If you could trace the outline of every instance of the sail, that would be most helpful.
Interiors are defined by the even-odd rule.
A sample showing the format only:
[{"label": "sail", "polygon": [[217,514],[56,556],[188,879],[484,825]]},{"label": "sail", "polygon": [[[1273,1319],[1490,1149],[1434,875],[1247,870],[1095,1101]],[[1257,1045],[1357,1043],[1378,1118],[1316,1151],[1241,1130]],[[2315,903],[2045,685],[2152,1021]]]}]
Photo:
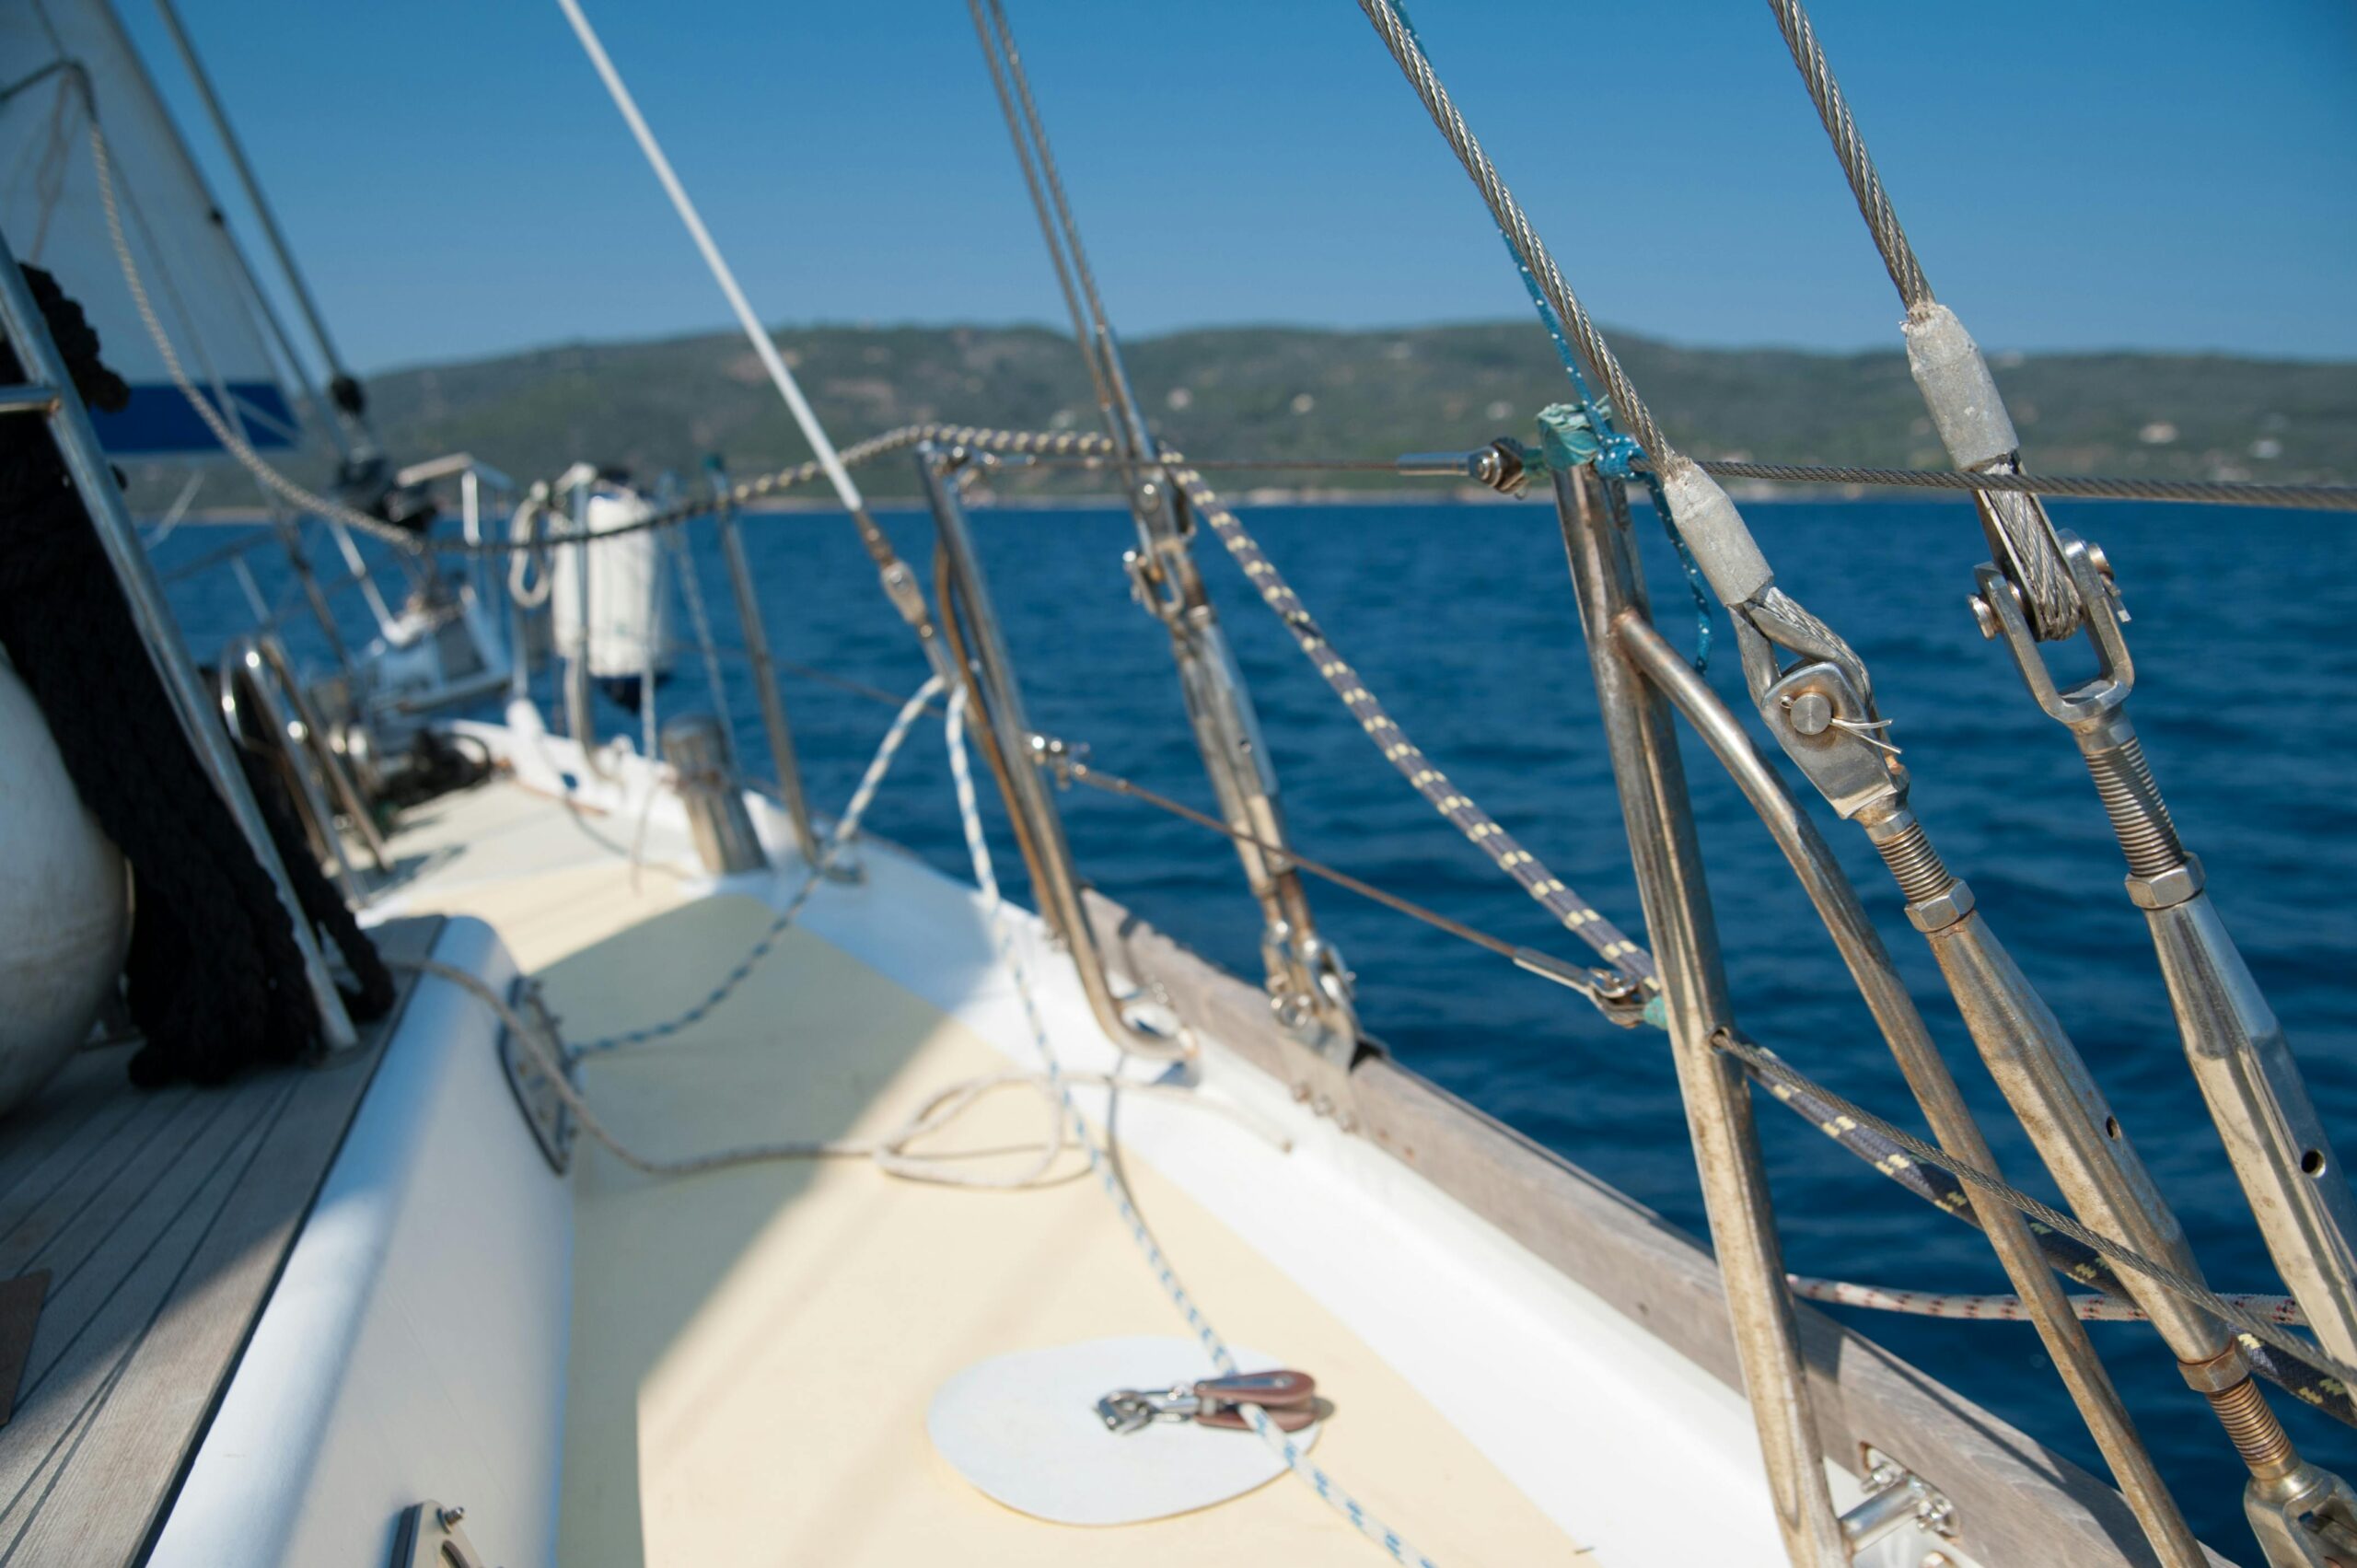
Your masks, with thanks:
[{"label": "sail", "polygon": [[99,436],[110,451],[125,456],[218,454],[220,446],[173,379],[134,303],[110,234],[91,145],[92,117],[103,127],[124,238],[160,325],[191,380],[254,447],[266,449],[296,446],[301,433],[255,315],[253,284],[183,140],[108,0],[0,0],[0,230],[20,262],[47,268],[83,307],[100,333],[107,360],[132,385],[131,403],[118,413],[93,413]]}]

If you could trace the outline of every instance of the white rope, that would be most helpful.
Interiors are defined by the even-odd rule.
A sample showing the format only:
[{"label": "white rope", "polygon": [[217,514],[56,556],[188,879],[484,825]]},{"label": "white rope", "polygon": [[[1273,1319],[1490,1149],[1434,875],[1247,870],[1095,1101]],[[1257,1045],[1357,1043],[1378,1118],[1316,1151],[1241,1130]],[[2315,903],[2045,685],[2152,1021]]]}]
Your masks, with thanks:
[{"label": "white rope", "polygon": [[[1943,1318],[1976,1320],[2028,1320],[2031,1315],[2017,1295],[1956,1294],[1896,1290],[1848,1282],[1788,1275],[1787,1280],[1795,1296],[1848,1307]],[[2066,1298],[2077,1317],[2086,1321],[2147,1321],[2148,1314],[2132,1300],[2100,1295],[2082,1295]],[[2278,1295],[2228,1294],[2223,1299],[2270,1322],[2305,1327],[2306,1317],[2294,1298]]]},{"label": "white rope", "polygon": [[105,135],[94,120],[88,130],[93,165],[112,249],[143,325],[158,353],[170,380],[221,446],[264,487],[294,505],[413,552],[422,548],[417,535],[313,492],[284,475],[251,447],[192,380],[157,314],[125,236]]},{"label": "white rope", "polygon": [[[1027,973],[1014,947],[1003,916],[1003,902],[981,822],[964,734],[967,687],[961,682],[951,691],[945,730],[961,822],[989,923],[1002,961],[1013,979],[1050,1090],[1099,1185],[1121,1218],[1147,1264],[1214,1365],[1225,1375],[1240,1370],[1226,1343],[1202,1314],[1144,1223],[1117,1167],[1102,1149],[1068,1087],[1079,1075],[1065,1072],[1051,1043]],[[1242,1407],[1255,1432],[1323,1499],[1344,1516],[1356,1529],[1398,1562],[1417,1568],[1437,1568],[1341,1488],[1257,1406]]]},{"label": "white rope", "polygon": [[864,500],[837,451],[755,312],[577,1],[558,0],[581,44],[728,302],[752,348],[785,403],[844,506],[856,514],[864,510]]},{"label": "white rope", "polygon": [[[518,608],[527,612],[540,609],[550,599],[554,585],[554,572],[546,543],[536,537],[537,525],[548,501],[549,490],[545,482],[537,482],[525,495],[511,517],[510,534],[512,543],[540,548],[517,550],[510,557],[508,586],[510,596]],[[536,583],[531,575],[537,562],[539,575]]]}]

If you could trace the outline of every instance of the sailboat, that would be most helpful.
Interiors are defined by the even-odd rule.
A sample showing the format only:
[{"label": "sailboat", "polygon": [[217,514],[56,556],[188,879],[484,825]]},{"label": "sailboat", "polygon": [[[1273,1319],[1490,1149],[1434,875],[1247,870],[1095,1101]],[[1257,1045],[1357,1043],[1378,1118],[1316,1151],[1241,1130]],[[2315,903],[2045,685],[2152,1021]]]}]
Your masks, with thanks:
[{"label": "sailboat", "polygon": [[[1360,6],[1479,192],[1567,373],[1563,400],[1480,448],[1402,456],[1399,474],[1554,500],[1642,902],[1642,941],[1558,877],[1408,735],[1199,466],[1158,439],[1127,375],[1003,0],[969,7],[1104,421],[1093,433],[914,424],[840,446],[817,416],[577,0],[564,13],[814,457],[780,472],[668,484],[593,465],[520,481],[481,456],[387,450],[170,0],[157,0],[176,55],[260,224],[272,282],[241,243],[110,0],[0,0],[0,457],[22,579],[0,574],[0,835],[13,864],[0,941],[0,1564],[1276,1563],[1978,1565],[2357,1565],[2357,1494],[2276,1415],[2284,1400],[2357,1424],[2357,1208],[2292,1053],[2174,826],[2127,714],[2135,675],[2110,561],[2047,517],[2046,494],[2349,508],[2346,490],[2038,475],[1973,338],[1930,290],[1799,0],[1771,5],[1901,295],[1910,362],[1953,468],[1882,471],[1699,462],[1670,445],[1393,0]],[[1865,661],[1781,581],[1720,478],[1939,487],[1971,496],[1991,544],[1973,612],[2084,760],[2159,957],[2188,1062],[2288,1296],[2214,1291],[2084,1059],[1935,847]],[[1675,1063],[1710,1230],[1700,1238],[1398,1062],[1360,1021],[1352,970],[1320,929],[1312,895],[1373,897]],[[1214,813],[1162,796],[1032,725],[970,517],[978,478],[1061,464],[1114,480],[1137,527],[1128,579],[1167,642]],[[1562,929],[1552,950],[1503,939],[1309,858],[1296,844],[1249,690],[1197,556],[1224,549],[1393,774]],[[1809,1048],[1734,1018],[1685,781],[1710,766],[1732,775],[1823,922],[1917,1103],[1878,1114],[1810,1077]],[[860,786],[837,808],[810,797],[745,537],[789,490],[824,494],[866,549],[883,616],[924,656],[923,684],[879,698]],[[1787,1274],[1756,1124],[1792,1110],[1946,1224],[1984,1230],[2013,1295],[1911,1295]],[[1090,885],[1062,827],[1069,789],[1097,789],[1190,820],[1258,908],[1260,973],[1227,973]],[[2031,1320],[2107,1472],[2096,1476],[1809,1301]],[[2196,1540],[2082,1322],[2136,1316],[2188,1387],[2169,1419],[2223,1431],[2249,1533]],[[151,550],[207,486],[251,486],[267,520],[181,570],[239,574],[266,551],[297,593],[224,649],[191,649]],[[1888,947],[1920,940],[2063,1205],[2005,1178]],[[1733,627],[1751,711],[1730,707],[1655,625],[1637,538],[1651,515]],[[951,876],[862,825],[901,757],[944,748],[970,874]],[[875,521],[861,474],[912,464],[934,530],[930,572]],[[1906,928],[1880,930],[1827,842],[1845,822],[1870,839],[1904,896]],[[688,656],[745,661],[759,726],[675,706]],[[114,465],[196,457],[192,477],[143,528]],[[678,556],[713,552],[731,602],[705,604]],[[2059,678],[2045,645],[2083,643],[2097,673]],[[1001,896],[1010,838],[1037,909]]]}]

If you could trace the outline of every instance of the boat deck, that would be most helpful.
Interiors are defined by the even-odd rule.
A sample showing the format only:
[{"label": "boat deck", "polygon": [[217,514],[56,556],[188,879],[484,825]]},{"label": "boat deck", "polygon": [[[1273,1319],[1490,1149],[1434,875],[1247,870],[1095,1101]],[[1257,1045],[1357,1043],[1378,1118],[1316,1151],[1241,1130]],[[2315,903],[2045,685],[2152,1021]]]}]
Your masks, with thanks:
[{"label": "boat deck", "polygon": [[[400,1017],[413,982],[401,974],[402,1001],[384,1018],[364,1027],[358,1047],[319,1067],[254,1072],[222,1088],[133,1089],[124,1073],[130,1044],[83,1051],[31,1101],[0,1121],[0,1565],[68,1563],[92,1568],[142,1561],[151,1542]],[[379,926],[377,938],[389,958],[423,958],[441,921],[417,918]]]},{"label": "boat deck", "polygon": [[[1043,1523],[991,1502],[934,1454],[924,1413],[940,1383],[966,1365],[1010,1351],[1124,1334],[1183,1334],[1186,1329],[1075,1154],[1056,1184],[1020,1191],[964,1190],[890,1179],[864,1158],[768,1164],[663,1180],[640,1176],[585,1140],[576,1157],[575,1284],[559,1553],[564,1564],[1281,1562],[1364,1564],[1375,1551],[1306,1486],[1286,1476],[1221,1505],[1147,1524],[1085,1528]],[[796,929],[730,999],[680,1035],[588,1063],[583,1087],[617,1134],[645,1154],[669,1156],[761,1140],[870,1137],[895,1126],[935,1089],[1012,1065],[999,1044],[838,946]],[[700,998],[770,923],[769,904],[731,891],[702,897],[673,869],[634,866],[596,842],[632,836],[502,784],[439,805],[393,848],[420,869],[402,907],[476,915],[493,924],[576,1039],[668,1017]],[[1279,1266],[1140,1156],[1125,1167],[1144,1218],[1211,1318],[1238,1340],[1312,1372],[1335,1407],[1314,1456],[1409,1539],[1441,1562],[1560,1564],[1595,1561],[1400,1374]],[[990,1098],[930,1149],[1004,1169],[1025,1164],[1043,1131],[1044,1102],[1020,1088]],[[1205,1138],[1251,1139],[1229,1120],[1184,1110]],[[658,862],[669,852],[659,826],[648,845]]]}]

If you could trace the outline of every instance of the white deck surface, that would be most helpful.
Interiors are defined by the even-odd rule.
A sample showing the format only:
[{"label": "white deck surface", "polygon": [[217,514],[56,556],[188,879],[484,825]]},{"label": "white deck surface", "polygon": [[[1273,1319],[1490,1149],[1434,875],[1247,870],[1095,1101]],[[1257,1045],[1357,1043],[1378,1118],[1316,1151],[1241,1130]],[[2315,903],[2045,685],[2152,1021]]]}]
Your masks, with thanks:
[{"label": "white deck surface", "polygon": [[[575,1300],[560,1557],[566,1563],[1248,1562],[1358,1564],[1385,1560],[1300,1481],[1284,1477],[1233,1504],[1156,1524],[1090,1530],[1033,1522],[981,1497],[931,1454],[923,1413],[939,1382],[970,1362],[1016,1348],[1184,1328],[1092,1179],[1016,1193],[949,1190],[889,1179],[864,1160],[772,1166],[655,1182],[586,1147],[577,1167]],[[1205,1041],[1202,1091],[1290,1137],[1291,1153],[1230,1119],[1160,1097],[1123,1096],[1117,1121],[1138,1204],[1180,1274],[1220,1330],[1312,1372],[1337,1409],[1316,1456],[1341,1484],[1438,1563],[1781,1563],[1741,1400],[1378,1152],[1309,1116],[1262,1074]],[[974,894],[884,846],[867,845],[864,884],[826,889],[743,991],[686,1034],[594,1063],[585,1086],[618,1132],[650,1154],[678,1155],[759,1138],[872,1135],[951,1080],[1036,1063],[1007,974],[994,960]],[[716,890],[692,875],[669,801],[656,803],[637,871],[623,857],[635,818],[580,816],[505,782],[421,811],[394,846],[414,874],[381,908],[473,913],[495,925],[525,971],[540,973],[571,1038],[614,1032],[676,1014],[731,968],[799,877],[743,877]],[[1064,961],[1020,911],[1016,929],[1068,1063],[1111,1065]],[[1037,1139],[1043,1106],[1019,1089],[984,1104],[947,1147],[1004,1150]]]}]

